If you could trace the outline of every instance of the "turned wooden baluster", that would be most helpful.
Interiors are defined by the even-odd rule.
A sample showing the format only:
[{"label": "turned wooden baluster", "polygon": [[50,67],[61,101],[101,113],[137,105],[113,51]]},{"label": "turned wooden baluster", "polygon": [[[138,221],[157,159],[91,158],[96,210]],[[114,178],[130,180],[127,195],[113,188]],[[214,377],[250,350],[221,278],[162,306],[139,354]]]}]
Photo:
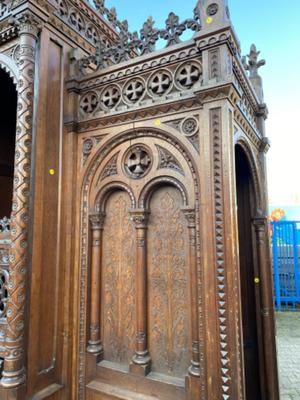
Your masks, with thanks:
[{"label": "turned wooden baluster", "polygon": [[195,377],[200,377],[200,367],[199,344],[199,332],[198,327],[199,323],[198,312],[198,308],[197,267],[196,235],[196,217],[195,210],[192,209],[184,210],[185,216],[188,222],[189,242],[189,260],[190,282],[191,304],[191,324],[192,346],[192,355],[191,364],[189,368],[189,374]]},{"label": "turned wooden baluster", "polygon": [[100,332],[100,305],[101,283],[101,273],[102,255],[101,251],[102,247],[102,236],[105,213],[98,213],[96,214],[91,214],[90,219],[92,235],[92,243],[91,266],[91,288],[90,323],[90,337],[88,343],[87,351],[92,354],[96,355],[99,362],[103,357],[103,349]]},{"label": "turned wooden baluster", "polygon": [[148,217],[149,213],[143,210],[135,210],[131,212],[131,218],[135,225],[137,242],[136,275],[136,285],[137,289],[136,302],[136,349],[130,367],[130,371],[137,374],[146,375],[150,372],[151,360],[147,346],[147,231]]},{"label": "turned wooden baluster", "polygon": [[8,328],[6,336],[4,365],[1,382],[1,387],[10,388],[21,386],[26,381],[25,358],[25,346],[27,287],[28,278],[27,273],[30,255],[29,249],[30,209],[30,194],[33,190],[31,186],[31,155],[33,147],[33,120],[35,79],[36,51],[38,47],[38,34],[42,28],[41,23],[42,21],[29,11],[25,11],[15,17],[19,33],[19,57],[18,64],[19,68],[18,91],[17,124],[16,134],[14,180],[11,222],[11,232],[12,246],[10,250],[9,282],[8,286],[7,321]]}]

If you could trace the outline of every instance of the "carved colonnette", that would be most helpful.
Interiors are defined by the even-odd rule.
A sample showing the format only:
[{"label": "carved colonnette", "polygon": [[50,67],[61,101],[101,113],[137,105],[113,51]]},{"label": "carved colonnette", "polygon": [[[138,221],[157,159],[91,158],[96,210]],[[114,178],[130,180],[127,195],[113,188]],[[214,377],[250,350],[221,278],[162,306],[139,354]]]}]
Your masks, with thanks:
[{"label": "carved colonnette", "polygon": [[1,382],[3,387],[16,387],[25,381],[24,358],[25,303],[26,298],[28,255],[29,207],[32,135],[34,86],[35,56],[39,21],[31,14],[26,12],[18,18],[20,43],[18,97],[18,104],[16,140],[16,156],[14,178],[13,203],[11,221],[12,248],[10,252],[10,281],[8,287],[9,296],[7,318],[8,327],[6,337],[6,354]]},{"label": "carved colonnette", "polygon": [[[118,388],[168,399],[243,399],[243,389],[237,251],[233,174],[233,145],[239,142],[249,158],[259,209],[264,209],[263,181],[264,168],[263,153],[269,146],[263,135],[263,121],[267,113],[245,71],[250,68],[240,58],[239,44],[231,27],[227,4],[221,0],[198,2],[192,18],[182,21],[173,13],[169,13],[165,28],[158,29],[150,17],[138,33],[129,31],[127,22],[118,20],[115,8],[108,9],[103,0],[94,0],[94,7],[81,0],[30,1],[30,7],[45,20],[41,43],[41,64],[36,64],[34,51],[37,43],[37,25],[31,33],[25,23],[11,25],[8,16],[20,14],[18,8],[27,2],[0,3],[0,43],[5,42],[5,56],[12,57],[25,79],[19,80],[20,103],[18,113],[20,128],[17,133],[16,172],[12,230],[15,246],[11,253],[11,283],[0,286],[0,298],[8,286],[8,330],[5,356],[3,386],[12,387],[24,383],[24,315],[28,233],[28,206],[30,151],[32,137],[34,65],[40,65],[39,97],[50,105],[46,112],[41,105],[39,111],[35,183],[36,187],[33,250],[31,308],[40,294],[42,306],[30,316],[29,344],[34,344],[36,333],[47,329],[43,310],[47,310],[53,339],[42,335],[45,355],[33,347],[29,353],[27,394],[59,399],[97,399],[106,382],[108,397]],[[263,224],[256,220],[259,261],[263,269],[265,330],[266,366],[275,358],[267,342],[272,341],[270,290],[268,277],[267,242],[263,240]],[[56,231],[42,206],[44,189],[55,203],[52,208]],[[191,40],[181,44],[180,35],[188,29],[195,33]],[[43,161],[40,151],[50,147],[50,135],[53,140],[52,154]],[[42,289],[47,287],[54,294],[53,311]],[[50,251],[56,254],[52,267],[41,255]],[[165,40],[166,48],[155,53],[155,44],[160,37]],[[259,68],[254,47],[248,57],[255,68]],[[70,69],[72,75],[67,83],[68,95],[64,90],[65,72]],[[268,382],[269,388],[276,383],[276,372],[274,368]],[[77,42],[80,50],[72,53],[70,62],[66,55]],[[54,106],[47,97],[48,93],[61,100]],[[59,129],[64,116],[66,124],[64,133]],[[53,197],[47,192],[49,181],[53,187]],[[50,279],[50,271],[54,278],[48,285],[42,278]],[[47,231],[52,232],[52,238],[46,239]],[[15,45],[19,34],[20,48]],[[49,225],[46,231],[41,221]],[[67,387],[60,391],[63,381]],[[63,153],[67,161],[60,160]]]}]

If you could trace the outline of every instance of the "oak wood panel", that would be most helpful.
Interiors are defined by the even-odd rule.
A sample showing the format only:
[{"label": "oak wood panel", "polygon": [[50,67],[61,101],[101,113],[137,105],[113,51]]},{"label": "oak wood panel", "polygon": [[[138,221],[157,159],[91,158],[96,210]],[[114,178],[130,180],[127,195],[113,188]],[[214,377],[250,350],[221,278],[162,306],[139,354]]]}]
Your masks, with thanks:
[{"label": "oak wood panel", "polygon": [[[34,394],[53,384],[60,383],[62,348],[62,315],[61,311],[63,294],[63,271],[60,267],[61,198],[62,148],[62,122],[63,64],[63,47],[56,42],[52,40],[48,32],[44,30],[41,40],[40,58],[41,62],[39,74],[38,107],[38,120],[35,141],[36,154],[34,158],[35,168],[35,182],[33,244],[32,278],[31,285],[31,315],[29,331],[29,345],[32,350],[29,355],[29,393]],[[37,347],[36,343],[44,343]]]},{"label": "oak wood panel", "polygon": [[179,191],[172,187],[162,187],[153,194],[150,205],[150,214],[148,240],[148,287],[149,294],[148,303],[149,347],[152,360],[152,371],[183,378],[187,372],[190,360],[189,344],[190,340],[189,307],[189,296],[187,240],[187,232],[185,218],[180,208],[182,200]]},{"label": "oak wood panel", "polygon": [[103,234],[103,252],[102,275],[102,329],[104,353],[104,359],[128,366],[134,353],[136,309],[135,300],[135,230],[131,220],[129,212],[131,205],[129,197],[127,193],[118,191],[111,194],[106,206],[106,215]]}]

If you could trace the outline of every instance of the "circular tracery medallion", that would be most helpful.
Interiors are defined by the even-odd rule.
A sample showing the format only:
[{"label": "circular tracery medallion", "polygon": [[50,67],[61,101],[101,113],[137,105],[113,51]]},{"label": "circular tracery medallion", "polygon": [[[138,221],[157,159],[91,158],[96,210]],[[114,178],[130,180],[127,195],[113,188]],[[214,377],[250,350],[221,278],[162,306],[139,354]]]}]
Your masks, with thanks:
[{"label": "circular tracery medallion", "polygon": [[213,15],[217,14],[219,7],[217,3],[212,3],[214,4],[210,4],[207,8],[207,15],[210,16],[215,16]]},{"label": "circular tracery medallion", "polygon": [[124,171],[130,178],[137,179],[141,178],[146,175],[149,171],[151,167],[152,163],[152,159],[150,151],[146,146],[139,144],[131,147],[126,153],[124,159]]}]

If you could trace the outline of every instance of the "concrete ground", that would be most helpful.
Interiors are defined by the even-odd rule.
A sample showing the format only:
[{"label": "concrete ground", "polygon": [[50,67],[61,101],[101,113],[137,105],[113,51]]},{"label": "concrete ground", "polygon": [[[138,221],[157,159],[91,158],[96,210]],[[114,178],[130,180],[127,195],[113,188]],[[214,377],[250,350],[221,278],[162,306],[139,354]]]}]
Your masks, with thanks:
[{"label": "concrete ground", "polygon": [[276,314],[277,328],[277,337],[278,357],[280,381],[281,400],[300,400],[300,312],[282,312]]}]

